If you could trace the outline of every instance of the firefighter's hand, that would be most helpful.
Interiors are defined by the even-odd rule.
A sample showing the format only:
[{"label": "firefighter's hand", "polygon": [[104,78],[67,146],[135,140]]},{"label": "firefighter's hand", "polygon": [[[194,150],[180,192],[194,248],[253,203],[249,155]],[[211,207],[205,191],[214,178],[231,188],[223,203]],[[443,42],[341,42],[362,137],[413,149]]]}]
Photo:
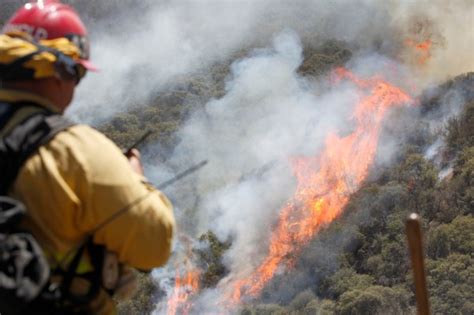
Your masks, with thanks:
[{"label": "firefighter's hand", "polygon": [[144,175],[143,167],[141,161],[141,155],[139,151],[137,149],[133,148],[126,153],[126,157],[127,157],[132,168],[135,172],[141,175]]},{"label": "firefighter's hand", "polygon": [[138,282],[136,274],[131,268],[121,264],[119,279],[115,291],[115,296],[121,299],[128,299],[132,297],[136,292],[138,288]]}]

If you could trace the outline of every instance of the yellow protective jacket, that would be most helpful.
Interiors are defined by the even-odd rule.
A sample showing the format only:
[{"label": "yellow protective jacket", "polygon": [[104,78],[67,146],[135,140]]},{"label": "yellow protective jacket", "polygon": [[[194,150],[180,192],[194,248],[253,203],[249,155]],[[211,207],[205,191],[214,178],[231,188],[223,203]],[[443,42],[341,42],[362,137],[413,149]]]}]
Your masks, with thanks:
[{"label": "yellow protective jacket", "polygon": [[[47,144],[39,148],[37,152],[29,158],[21,169],[11,191],[11,195],[25,203],[27,210],[27,217],[24,224],[40,243],[52,265],[60,260],[83,240],[87,234],[118,210],[143,198],[122,215],[95,233],[93,239],[95,243],[105,245],[108,250],[116,254],[120,262],[129,266],[146,270],[163,265],[169,257],[175,223],[171,204],[163,194],[147,184],[143,177],[135,173],[131,168],[128,161],[119,148],[101,133],[85,125],[76,125],[59,133]],[[0,100],[12,103],[20,101],[30,101],[49,108],[53,108],[47,101],[37,96],[13,90],[0,90]],[[114,311],[110,301],[100,301],[95,303],[94,313],[108,314]]]}]

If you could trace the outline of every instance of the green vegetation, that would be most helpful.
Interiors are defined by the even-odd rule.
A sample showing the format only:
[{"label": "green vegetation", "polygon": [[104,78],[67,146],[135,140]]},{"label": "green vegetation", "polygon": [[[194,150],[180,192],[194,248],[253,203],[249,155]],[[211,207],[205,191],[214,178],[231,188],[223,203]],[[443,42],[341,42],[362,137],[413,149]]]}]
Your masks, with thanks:
[{"label": "green vegetation", "polygon": [[228,272],[222,261],[222,256],[231,245],[230,241],[224,243],[219,241],[217,237],[212,231],[208,231],[208,232],[200,236],[199,241],[206,247],[197,249],[194,251],[198,256],[199,261],[201,265],[201,269],[205,271],[201,275],[200,287],[205,288],[214,287]]},{"label": "green vegetation", "polygon": [[[474,95],[473,90],[474,74],[470,73],[452,80],[421,97],[421,116],[414,115],[414,109],[397,109],[390,114],[393,121],[406,121],[407,124],[387,123],[387,132],[406,136],[405,143],[390,168],[376,167],[371,178],[351,199],[343,216],[321,232],[302,254],[293,271],[275,277],[264,291],[261,300],[244,306],[240,314],[415,314],[414,290],[406,245],[404,221],[409,212],[416,212],[421,215],[425,232],[428,281],[433,314],[472,314],[474,307],[474,269],[473,265],[474,231]],[[207,74],[199,74],[183,79],[171,91],[158,95],[150,106],[137,108],[117,116],[100,129],[125,148],[147,129],[158,131],[149,141],[158,142],[163,149],[162,158],[177,144],[176,132],[190,112],[191,106],[203,106],[210,98],[223,96],[224,80],[229,72],[229,63],[214,65]],[[211,231],[199,237],[205,249],[195,249],[202,270],[201,287],[212,287],[228,273],[220,258],[231,244],[220,242]],[[304,52],[305,59],[299,73],[306,76],[318,76],[347,61],[352,53],[341,43],[330,41]],[[428,126],[426,116],[435,117],[447,94],[454,89],[464,97],[463,112],[433,132]],[[139,293],[130,301],[119,303],[120,312],[124,314],[141,314],[153,309],[153,287],[150,279],[142,275]],[[426,149],[438,138],[445,139],[437,162],[425,157]],[[325,247],[331,254],[326,256],[319,253]],[[283,290],[284,298],[275,298]],[[296,279],[305,279],[300,284]]]},{"label": "green vegetation", "polygon": [[[307,271],[306,275],[315,279],[313,283],[305,286],[308,298],[312,292],[315,298],[303,300],[299,294],[278,304],[284,309],[277,311],[289,314],[415,314],[414,290],[406,242],[404,220],[410,212],[417,212],[422,216],[425,241],[426,264],[432,314],[473,314],[474,286],[474,118],[474,100],[472,89],[463,89],[474,86],[474,73],[457,78],[440,87],[439,91],[455,87],[460,91],[466,100],[461,114],[447,123],[436,135],[424,132],[431,140],[413,137],[397,158],[397,162],[370,181],[353,196],[343,216],[322,232],[308,247],[308,251],[318,248],[321,243],[342,248],[336,259],[339,267],[332,270],[321,260],[310,258],[315,253],[303,253],[301,258]],[[442,161],[435,163],[426,159],[422,153],[433,138],[444,135],[445,146],[442,152]],[[440,103],[440,95],[434,95],[430,98],[425,98],[421,105],[427,112],[436,110]],[[302,271],[300,267],[286,276],[275,279],[263,295],[278,287],[279,283],[292,278]],[[264,314],[260,309],[260,305],[246,306],[243,313],[254,314]],[[334,236],[345,232],[351,234],[348,239],[338,243]],[[440,167],[449,169],[441,172]],[[299,304],[298,311],[293,307]],[[445,177],[438,177],[445,172]]]},{"label": "green vegetation", "polygon": [[148,274],[139,272],[137,270],[136,274],[138,283],[138,288],[136,292],[133,297],[127,300],[117,300],[118,308],[118,315],[141,314],[151,314],[154,309],[154,305],[156,301],[156,285]]},{"label": "green vegetation", "polygon": [[[404,221],[409,212],[418,212],[423,220],[427,274],[432,314],[474,314],[474,73],[467,73],[427,92],[420,99],[421,117],[416,116],[413,109],[398,109],[391,113],[394,123],[387,122],[385,132],[404,136],[406,141],[390,168],[376,168],[371,178],[351,199],[342,217],[321,232],[307,247],[296,264],[296,268],[276,277],[263,292],[261,300],[244,306],[240,313],[245,315],[284,314],[352,314],[415,314],[414,290],[404,231]],[[230,68],[230,59],[228,63],[215,64],[199,73],[183,78],[169,90],[158,95],[146,106],[139,104],[128,112],[119,114],[99,129],[122,147],[128,147],[148,129],[156,132],[147,141],[160,144],[160,159],[165,160],[178,141],[176,132],[188,116],[193,106],[203,106],[209,99],[224,96],[224,83]],[[337,41],[327,41],[316,47],[309,45],[304,52],[304,61],[299,70],[300,74],[309,77],[319,76],[348,61],[352,54],[345,44]],[[194,251],[202,268],[201,287],[213,287],[227,272],[221,258],[230,245],[229,241],[222,244],[210,230],[199,239],[204,246]],[[120,314],[148,314],[153,311],[158,292],[155,284],[148,274],[137,273],[140,288],[132,299],[118,302]],[[427,120],[439,118],[444,113],[438,109],[455,94],[464,100],[461,113],[434,132],[428,126]],[[444,140],[439,161],[428,160],[424,152],[438,137]],[[0,13],[1,22],[19,5],[17,0],[5,0]],[[275,298],[282,290],[287,293],[285,297]],[[245,51],[240,51],[234,58],[245,56]]]},{"label": "green vegetation", "polygon": [[[233,59],[227,63],[215,64],[204,72],[195,74],[189,77],[179,79],[172,89],[160,94],[147,106],[141,105],[131,109],[127,112],[118,114],[107,123],[98,128],[121,147],[126,148],[142,135],[145,130],[154,130],[154,134],[148,138],[146,142],[158,143],[160,147],[160,159],[164,160],[177,142],[176,132],[189,114],[192,106],[203,106],[212,98],[217,98],[223,96],[225,92],[225,80],[230,72],[231,61],[246,56],[247,52],[243,50],[236,53]],[[222,262],[222,255],[230,246],[230,242],[220,242],[210,230],[199,238],[205,249],[199,249],[193,250],[199,258],[200,267],[205,271],[201,274],[200,286],[205,288],[215,286],[220,279],[225,276],[228,272]],[[300,74],[308,76],[320,75],[328,72],[333,67],[342,65],[349,60],[351,53],[343,43],[335,41],[327,41],[318,46],[304,51],[305,60],[299,70]],[[120,301],[118,311],[122,314],[142,314],[153,308],[153,301],[149,298],[153,293],[151,280],[148,276],[140,275],[139,280],[139,291],[130,301]],[[274,305],[257,306],[259,311],[268,314],[275,314],[277,308],[284,311],[285,307]],[[333,310],[333,303],[328,300],[323,300],[322,304],[325,310]],[[314,309],[322,303],[310,302]]]}]

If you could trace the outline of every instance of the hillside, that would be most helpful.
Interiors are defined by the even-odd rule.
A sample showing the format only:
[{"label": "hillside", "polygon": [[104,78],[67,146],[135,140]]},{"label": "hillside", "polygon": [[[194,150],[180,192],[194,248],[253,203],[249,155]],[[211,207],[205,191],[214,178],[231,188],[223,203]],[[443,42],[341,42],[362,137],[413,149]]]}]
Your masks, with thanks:
[{"label": "hillside", "polygon": [[[127,148],[149,130],[153,133],[140,147],[147,177],[155,186],[202,159],[210,162],[204,168],[164,191],[173,202],[178,226],[173,254],[168,264],[150,274],[137,273],[140,288],[131,300],[118,300],[119,314],[206,314],[213,313],[253,315],[288,314],[352,315],[365,314],[416,314],[413,282],[406,241],[404,221],[409,213],[417,212],[422,219],[430,301],[433,314],[474,314],[474,79],[469,52],[461,44],[465,29],[454,22],[454,13],[465,13],[464,0],[445,11],[445,2],[436,0],[430,12],[421,1],[398,6],[397,1],[336,1],[316,4],[306,0],[273,2],[257,1],[244,5],[190,2],[120,0],[96,2],[69,0],[84,15],[97,49],[92,58],[104,67],[81,82],[70,116],[95,127],[123,148]],[[5,0],[0,13],[0,25],[21,1]],[[264,275],[266,261],[272,269]]]},{"label": "hillside", "polygon": [[[473,283],[474,221],[473,217],[474,205],[473,177],[474,167],[474,73],[469,73],[427,90],[420,97],[420,108],[414,109],[407,108],[391,113],[392,119],[407,119],[407,124],[387,124],[385,133],[405,134],[406,142],[390,167],[378,166],[374,169],[372,177],[351,199],[343,216],[320,233],[306,248],[292,271],[274,278],[263,292],[259,303],[251,302],[242,310],[243,314],[414,314],[415,302],[404,229],[404,220],[411,211],[422,215],[425,235],[428,277],[433,314],[471,314],[474,310],[471,300],[474,299]],[[217,65],[209,70],[215,81],[201,80],[199,76],[190,78],[177,88],[156,98],[156,105],[117,116],[101,128],[119,143],[130,143],[145,127],[159,131],[153,141],[161,142],[164,151],[171,150],[176,142],[175,133],[191,109],[182,100],[195,99],[197,105],[209,98],[221,96],[228,65]],[[342,44],[331,41],[314,50],[305,51],[306,58],[299,71],[306,76],[326,74],[328,70],[347,61],[351,53]],[[196,252],[205,268],[200,280],[202,287],[214,287],[228,272],[220,259],[228,247],[210,233],[201,236],[201,241],[213,250]],[[143,292],[150,292],[153,281],[145,280],[144,288],[135,299],[122,305],[122,314],[138,313],[151,307],[141,303],[147,299]],[[460,114],[444,123],[440,108],[454,92],[464,100]],[[328,248],[342,248],[336,255]],[[427,153],[436,147],[436,154]],[[319,254],[330,252],[330,256]],[[439,127],[432,128],[433,123]]]},{"label": "hillside", "polygon": [[[404,220],[411,211],[422,215],[425,238],[429,290],[433,314],[473,314],[473,293],[474,211],[474,167],[474,103],[473,92],[474,74],[470,73],[456,78],[442,85],[436,94],[424,98],[421,105],[425,114],[439,105],[439,99],[455,87],[461,87],[466,99],[461,115],[452,119],[436,134],[426,133],[427,137],[411,140],[399,155],[395,164],[381,173],[376,180],[367,182],[351,199],[344,216],[330,226],[313,241],[299,260],[300,266],[295,266],[295,272],[277,278],[263,293],[277,290],[289,292],[288,282],[296,286],[284,301],[271,301],[266,305],[249,306],[245,314],[348,314],[414,314],[414,293],[404,230]],[[445,143],[439,152],[440,160],[436,162],[427,158],[426,149],[436,137],[442,137]],[[333,258],[322,255],[331,246],[343,248],[342,252]],[[309,279],[303,282],[295,279]],[[336,268],[333,261],[337,261]]]}]

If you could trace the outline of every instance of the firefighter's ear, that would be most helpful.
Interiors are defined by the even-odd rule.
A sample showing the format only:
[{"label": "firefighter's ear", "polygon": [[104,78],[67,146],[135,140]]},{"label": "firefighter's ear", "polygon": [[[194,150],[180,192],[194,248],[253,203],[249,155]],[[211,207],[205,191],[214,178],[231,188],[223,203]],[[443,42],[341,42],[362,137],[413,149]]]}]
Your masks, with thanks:
[{"label": "firefighter's ear", "polygon": [[48,97],[60,112],[64,112],[69,105],[72,101],[74,94],[76,85],[76,81],[74,80],[62,78],[58,73],[56,76],[48,78],[48,93],[47,92]]}]

